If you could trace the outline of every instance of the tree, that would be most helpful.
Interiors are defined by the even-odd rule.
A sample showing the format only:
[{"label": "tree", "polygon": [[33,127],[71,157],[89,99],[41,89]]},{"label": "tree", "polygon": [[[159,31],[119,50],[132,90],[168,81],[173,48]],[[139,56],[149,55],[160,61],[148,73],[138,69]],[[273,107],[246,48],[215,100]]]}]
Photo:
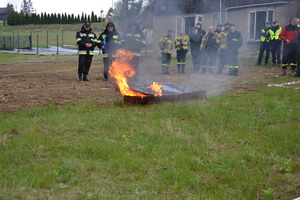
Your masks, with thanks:
[{"label": "tree", "polygon": [[21,6],[21,11],[26,14],[33,13],[34,11],[33,5],[31,0],[23,0]]}]

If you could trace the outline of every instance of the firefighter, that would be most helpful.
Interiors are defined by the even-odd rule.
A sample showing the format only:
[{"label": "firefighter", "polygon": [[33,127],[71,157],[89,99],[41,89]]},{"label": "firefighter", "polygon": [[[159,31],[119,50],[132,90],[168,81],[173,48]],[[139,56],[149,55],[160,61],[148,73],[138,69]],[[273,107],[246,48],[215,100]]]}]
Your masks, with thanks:
[{"label": "firefighter", "polygon": [[297,48],[297,52],[298,54],[297,53],[298,58],[297,61],[297,65],[295,77],[300,77],[300,32],[299,30],[297,36],[296,40]]},{"label": "firefighter", "polygon": [[196,27],[194,27],[193,30],[192,35],[191,33],[190,40],[191,52],[193,67],[194,72],[192,73],[196,74],[199,73],[201,63],[202,53],[200,50],[200,46],[202,41],[203,36],[202,33],[197,32],[200,30]]},{"label": "firefighter", "polygon": [[222,72],[224,68],[225,64],[227,64],[228,56],[227,51],[228,53],[228,45],[227,36],[229,32],[229,28],[225,28],[220,34],[219,32],[219,38],[220,42],[219,47],[219,68],[217,74],[222,74]]},{"label": "firefighter", "polygon": [[223,25],[222,24],[218,24],[217,27],[218,28],[214,31],[219,34],[222,32]]},{"label": "firefighter", "polygon": [[162,74],[169,74],[168,70],[170,66],[171,57],[173,46],[173,39],[171,33],[172,35],[172,30],[169,29],[167,32],[167,35],[162,37],[160,40],[159,45],[162,52],[161,51],[162,57]]},{"label": "firefighter", "polygon": [[128,26],[128,28],[124,35],[122,39],[122,45],[124,49],[132,52],[133,54],[133,56],[131,64],[136,73],[135,80],[136,81],[138,80],[139,68],[139,61],[141,56],[141,52],[142,48],[146,46],[146,41],[143,33],[140,29],[138,24],[135,22],[131,22]]},{"label": "firefighter", "polygon": [[94,53],[94,48],[96,47],[97,43],[97,39],[96,34],[92,32],[91,24],[87,21],[81,28],[81,30],[76,33],[76,40],[78,48],[79,58],[78,73],[78,77],[77,81],[89,81],[88,77],[86,76],[88,75]]},{"label": "firefighter", "polygon": [[201,23],[197,23],[196,26],[196,27],[198,30],[198,34],[201,34],[203,37],[206,33],[206,31],[202,29],[202,27]]},{"label": "firefighter", "polygon": [[296,39],[298,32],[298,30],[299,18],[295,17],[293,17],[290,21],[289,25],[283,27],[281,32],[279,36],[283,41],[283,48],[282,67],[282,74],[280,75],[286,75],[286,71],[289,64],[290,66],[292,71],[292,75],[295,75],[295,73],[297,65],[297,48]]},{"label": "firefighter", "polygon": [[228,58],[229,70],[228,75],[231,75],[238,76],[238,71],[239,67],[238,62],[238,49],[243,45],[243,41],[241,33],[237,31],[234,24],[229,24],[230,30],[227,36],[228,48]]},{"label": "firefighter", "polygon": [[264,51],[266,51],[265,61],[265,65],[269,64],[268,63],[270,51],[270,34],[269,29],[270,31],[271,26],[270,22],[266,22],[265,29],[264,27],[261,31],[260,41],[260,45],[259,56],[256,64],[254,65],[259,66],[261,63]]},{"label": "firefighter", "polygon": [[[209,68],[209,73],[213,73],[213,70],[216,60],[217,53],[220,41],[219,40],[219,35],[218,33],[214,31],[214,27],[212,26],[211,25],[208,29],[208,33],[203,37],[202,42],[200,46],[200,50],[203,51],[204,51],[203,60],[202,74],[206,73],[207,72],[207,68]],[[208,61],[209,59],[209,63]]]},{"label": "firefighter", "polygon": [[229,24],[230,26],[229,22],[226,22],[223,27],[223,31],[225,31],[229,32]]},{"label": "firefighter", "polygon": [[283,28],[278,25],[278,21],[274,20],[272,23],[272,26],[270,30],[269,29],[270,37],[270,45],[272,57],[272,66],[276,66],[276,60],[277,62],[277,66],[280,67],[281,59],[281,53],[280,55],[281,49],[281,45],[282,41],[279,36],[280,33],[282,29]]},{"label": "firefighter", "polygon": [[103,81],[108,81],[109,73],[109,68],[112,62],[116,57],[116,50],[120,48],[120,42],[121,44],[120,35],[117,31],[114,24],[111,22],[109,22],[106,26],[105,30],[100,35],[97,42],[98,42],[98,47],[103,50],[102,51],[103,57],[104,71],[103,73],[104,77]]},{"label": "firefighter", "polygon": [[175,42],[174,40],[177,56],[177,73],[180,74],[180,73],[183,74],[185,73],[185,64],[187,52],[188,52],[189,36],[185,34],[185,30],[182,28],[181,27],[179,35],[175,38]]}]

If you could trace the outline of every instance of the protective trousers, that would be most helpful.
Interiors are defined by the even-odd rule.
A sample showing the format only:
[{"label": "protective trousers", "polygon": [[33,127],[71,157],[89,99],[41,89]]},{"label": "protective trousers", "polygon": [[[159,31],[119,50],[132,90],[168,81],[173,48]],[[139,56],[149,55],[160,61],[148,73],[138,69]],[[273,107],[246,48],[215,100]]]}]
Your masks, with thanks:
[{"label": "protective trousers", "polygon": [[261,42],[260,45],[259,57],[258,58],[257,64],[261,64],[262,59],[264,52],[265,51],[266,51],[265,62],[265,64],[268,64],[270,52],[270,42]]},{"label": "protective trousers", "polygon": [[112,56],[108,56],[103,58],[104,68],[104,74],[103,72],[104,76],[104,80],[108,80],[109,70],[113,60]]},{"label": "protective trousers", "polygon": [[218,73],[221,74],[224,68],[225,64],[229,63],[227,61],[228,58],[227,49],[221,49],[219,52],[219,57],[220,55],[219,60],[219,68]]},{"label": "protective trousers", "polygon": [[78,70],[78,74],[81,76],[83,74],[87,75],[89,72],[90,67],[92,63],[92,60],[93,56],[91,55],[79,55],[79,61]]},{"label": "protective trousers", "polygon": [[178,50],[177,53],[177,68],[178,72],[176,73],[180,74],[180,73],[184,74],[185,72],[185,65],[186,57],[188,50]]},{"label": "protective trousers", "polygon": [[169,74],[168,70],[170,66],[171,58],[171,54],[166,53],[162,53],[162,74]]},{"label": "protective trousers", "polygon": [[295,69],[297,65],[297,53],[298,49],[297,48],[297,44],[292,44],[288,45],[284,45],[283,49],[282,66],[283,69],[287,69],[287,66],[290,65],[291,67],[291,69]]},{"label": "protective trousers", "polygon": [[209,67],[209,72],[212,73],[212,71],[216,62],[217,54],[217,48],[206,48],[204,52],[203,59],[203,67]]},{"label": "protective trousers", "polygon": [[198,73],[199,72],[201,63],[202,55],[201,51],[197,49],[192,49],[191,51],[192,61],[193,65],[194,73]]},{"label": "protective trousers", "polygon": [[238,48],[236,47],[229,47],[227,51],[228,51],[228,60],[229,70],[228,75],[236,75],[237,77],[238,73],[238,67],[239,69],[238,60]]},{"label": "protective trousers", "polygon": [[272,61],[273,65],[276,65],[276,60],[278,65],[279,64],[281,63],[281,53],[280,55],[281,49],[281,45],[282,41],[280,40],[276,41],[278,40],[273,41],[272,39],[270,45],[272,56]]}]

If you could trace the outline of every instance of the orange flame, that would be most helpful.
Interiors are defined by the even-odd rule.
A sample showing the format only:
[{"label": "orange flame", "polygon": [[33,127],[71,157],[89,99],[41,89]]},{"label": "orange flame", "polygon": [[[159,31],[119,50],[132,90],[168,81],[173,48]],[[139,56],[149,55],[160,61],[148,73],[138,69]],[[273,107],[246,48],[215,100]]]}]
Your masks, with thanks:
[{"label": "orange flame", "polygon": [[135,72],[130,65],[131,59],[132,61],[133,54],[132,52],[121,49],[117,52],[117,58],[112,64],[109,71],[110,75],[115,79],[117,84],[120,91],[123,96],[133,96],[146,97],[147,95],[134,91],[129,87],[128,82],[128,78],[132,77],[136,74]]},{"label": "orange flame", "polygon": [[151,88],[151,90],[155,92],[154,96],[162,96],[162,88],[161,90],[162,86],[162,85],[157,82],[153,82],[153,84],[147,88]]}]

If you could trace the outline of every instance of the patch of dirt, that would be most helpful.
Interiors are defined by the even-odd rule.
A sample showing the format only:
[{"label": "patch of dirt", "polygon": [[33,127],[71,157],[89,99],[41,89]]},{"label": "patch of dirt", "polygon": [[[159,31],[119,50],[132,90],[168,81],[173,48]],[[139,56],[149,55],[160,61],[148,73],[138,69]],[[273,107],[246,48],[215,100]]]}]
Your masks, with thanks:
[{"label": "patch of dirt", "polygon": [[[94,57],[89,76],[90,81],[86,82],[77,82],[77,75],[78,56],[52,56],[40,58],[39,56],[32,56],[25,60],[24,62],[20,61],[0,63],[0,114],[9,113],[38,106],[42,106],[51,104],[62,105],[69,103],[78,104],[86,104],[98,106],[107,106],[111,105],[118,99],[122,99],[122,96],[112,88],[112,84],[109,82],[102,81],[103,75],[103,68],[102,59],[100,55]],[[225,75],[228,69],[225,67],[222,75],[214,74],[192,74],[192,64],[188,61],[185,74],[176,74],[176,64],[173,59],[170,70],[170,75],[161,75],[161,69],[160,60],[144,57],[141,61],[139,72],[139,81],[148,81],[169,82],[193,91],[202,90],[206,90],[208,95],[215,95],[222,94],[233,91],[244,92],[251,92],[253,87],[257,84],[256,81],[262,81],[265,75],[275,75],[280,73],[280,69],[263,66],[256,67],[252,66],[240,66],[238,77]],[[254,58],[253,63],[256,63]]]}]

